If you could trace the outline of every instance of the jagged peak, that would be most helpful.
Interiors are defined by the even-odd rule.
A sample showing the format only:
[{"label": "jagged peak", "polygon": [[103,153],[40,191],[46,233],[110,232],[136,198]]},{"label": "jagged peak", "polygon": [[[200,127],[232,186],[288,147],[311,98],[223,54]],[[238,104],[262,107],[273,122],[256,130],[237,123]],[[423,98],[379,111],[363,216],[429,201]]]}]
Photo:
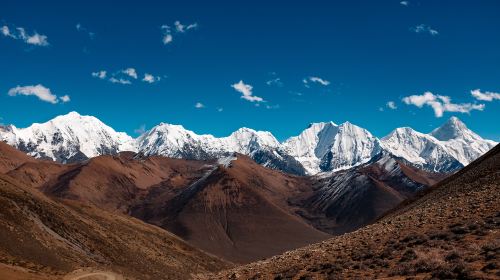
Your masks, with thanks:
[{"label": "jagged peak", "polygon": [[337,127],[338,125],[332,121],[327,121],[329,122],[322,122],[310,123],[307,127],[306,129],[315,128],[323,128],[327,126],[330,126]]},{"label": "jagged peak", "polygon": [[466,134],[470,134],[472,133],[462,121],[453,115],[450,119],[441,126],[433,130],[430,134],[437,139],[442,141],[446,141],[462,137]]}]

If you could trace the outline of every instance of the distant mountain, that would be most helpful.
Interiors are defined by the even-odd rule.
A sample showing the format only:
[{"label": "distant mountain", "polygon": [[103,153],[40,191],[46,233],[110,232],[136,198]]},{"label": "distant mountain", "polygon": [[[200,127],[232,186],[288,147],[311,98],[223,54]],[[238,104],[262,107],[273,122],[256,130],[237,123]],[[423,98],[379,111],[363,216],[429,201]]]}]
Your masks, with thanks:
[{"label": "distant mountain", "polygon": [[305,167],[309,174],[315,174],[324,171],[328,171],[346,169],[366,162],[381,151],[379,140],[366,130],[348,122],[338,125],[332,122],[325,123],[313,123],[298,136],[292,137],[284,142],[283,146],[288,153],[299,161]]},{"label": "distant mountain", "polygon": [[4,127],[0,132],[0,139],[33,157],[53,160],[65,163],[80,161],[100,155],[107,154],[115,154],[120,151],[136,151],[135,142],[133,138],[124,133],[115,131],[110,127],[106,125],[96,118],[91,116],[82,116],[74,111],[66,115],[59,116],[45,123],[40,124],[36,123],[29,127],[20,129],[12,125]]},{"label": "distant mountain", "polygon": [[284,151],[279,142],[270,132],[261,131],[257,131],[247,128],[241,128],[234,132],[228,137],[217,138],[211,135],[198,135],[180,125],[163,124],[162,123],[144,134],[137,139],[137,144],[139,152],[145,156],[156,155],[178,158],[202,160],[216,159],[227,156],[232,153],[239,153],[247,155],[254,159],[258,163],[267,167],[284,171],[288,173],[302,175],[306,174],[304,168],[294,158],[290,156]]},{"label": "distant mountain", "polygon": [[493,141],[484,139],[470,130],[457,117],[452,117],[442,126],[434,130],[429,134],[425,134],[417,132],[410,128],[406,127],[396,129],[387,136],[381,139],[381,143],[386,150],[395,155],[404,159],[418,167],[437,172],[448,172],[457,170],[468,164],[495,146],[497,143]]},{"label": "distant mountain", "polygon": [[179,125],[161,123],[135,139],[122,132],[117,132],[93,116],[82,116],[74,111],[66,115],[59,116],[47,122],[20,129],[12,125],[0,128],[0,139],[32,156],[67,163],[82,161],[99,155],[114,154],[124,151],[131,151],[143,156],[159,155],[176,158],[203,160],[215,160],[235,152],[247,155],[263,166],[298,175],[309,175],[325,172],[343,170],[366,163],[376,156],[385,151],[405,160],[412,165],[432,172],[453,172],[466,165],[493,147],[497,142],[483,139],[470,130],[457,118],[453,117],[441,127],[428,134],[419,133],[410,128],[398,128],[380,140],[365,129],[348,122],[338,125],[332,122],[313,123],[299,135],[280,143],[270,132],[241,128],[226,137],[217,138],[212,135],[199,135]]}]

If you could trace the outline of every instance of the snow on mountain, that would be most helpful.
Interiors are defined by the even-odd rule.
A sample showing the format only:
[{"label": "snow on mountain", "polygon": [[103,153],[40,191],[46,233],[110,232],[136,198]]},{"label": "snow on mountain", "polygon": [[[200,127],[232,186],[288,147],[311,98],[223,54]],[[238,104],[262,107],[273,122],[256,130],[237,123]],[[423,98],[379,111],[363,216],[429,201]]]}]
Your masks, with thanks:
[{"label": "snow on mountain", "polygon": [[228,137],[217,138],[211,135],[199,135],[187,129],[180,125],[174,125],[162,123],[139,137],[138,140],[138,146],[141,153],[147,156],[152,155],[161,155],[171,157],[198,159],[206,159],[217,158],[226,154],[235,152],[248,155],[259,149],[271,149],[279,147],[281,145],[270,132],[257,131],[247,128],[241,128],[234,132]]},{"label": "snow on mountain", "polygon": [[74,111],[66,115],[59,116],[45,123],[36,123],[26,128],[18,128],[12,125],[6,127],[0,131],[0,139],[34,157],[50,159],[62,162],[70,162],[82,160],[104,154],[112,154],[122,151],[136,151],[135,143],[133,138],[124,133],[115,131],[110,127],[106,125],[96,118],[91,116],[82,116]]},{"label": "snow on mountain", "polygon": [[457,117],[453,117],[442,126],[427,134],[421,133],[407,127],[397,128],[381,140],[383,148],[395,155],[404,159],[416,166],[432,171],[439,172],[448,172],[456,170],[468,164],[483,154],[497,144],[493,141],[485,140],[470,130]]},{"label": "snow on mountain", "polygon": [[324,123],[313,123],[298,136],[292,137],[285,141],[283,145],[286,151],[304,166],[309,174],[315,174],[322,171],[326,171],[346,169],[363,163],[368,161],[375,155],[380,152],[380,144],[378,139],[365,129],[352,124],[348,122],[338,125],[332,122]]},{"label": "snow on mountain", "polygon": [[404,159],[416,166],[430,171],[439,172],[449,172],[463,167],[463,165],[452,156],[439,140],[430,135],[418,132],[408,127],[403,127],[401,128],[397,128],[381,140],[384,149],[396,156]]},{"label": "snow on mountain", "polygon": [[448,172],[456,170],[466,165],[496,145],[496,142],[484,139],[470,130],[459,120],[453,117],[447,123],[428,134],[419,133],[410,128],[398,128],[380,140],[364,129],[348,122],[338,125],[332,122],[313,123],[299,135],[280,143],[270,132],[241,128],[226,137],[217,138],[212,135],[199,135],[179,125],[161,123],[135,139],[122,132],[117,132],[93,116],[82,116],[74,111],[41,124],[36,123],[27,128],[18,128],[14,126],[0,126],[0,140],[5,142],[35,157],[55,160],[61,162],[74,162],[105,154],[113,154],[123,151],[134,151],[146,156],[159,155],[177,158],[205,160],[217,159],[236,153],[247,155],[264,166],[286,172],[300,175],[347,169],[367,162],[383,151],[387,151],[415,166],[435,172]]},{"label": "snow on mountain", "polygon": [[179,125],[164,124],[162,123],[144,134],[137,139],[138,146],[140,153],[146,156],[153,155],[160,155],[177,158],[204,160],[215,159],[221,158],[233,153],[238,153],[250,156],[258,163],[270,168],[284,171],[290,173],[301,175],[305,175],[305,170],[295,159],[284,152],[279,141],[269,132],[261,131],[257,131],[247,128],[241,128],[226,137],[217,138],[211,135],[199,135]]},{"label": "snow on mountain", "polygon": [[456,117],[452,117],[445,124],[429,133],[442,142],[452,156],[465,166],[485,153],[495,146],[497,143],[493,141],[484,139],[466,127],[467,126]]}]

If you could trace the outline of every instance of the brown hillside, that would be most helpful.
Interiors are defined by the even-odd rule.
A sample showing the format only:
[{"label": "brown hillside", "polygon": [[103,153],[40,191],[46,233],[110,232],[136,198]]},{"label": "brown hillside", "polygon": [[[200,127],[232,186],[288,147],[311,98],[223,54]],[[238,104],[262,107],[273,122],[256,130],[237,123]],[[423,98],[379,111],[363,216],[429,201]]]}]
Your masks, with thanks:
[{"label": "brown hillside", "polygon": [[246,156],[238,155],[238,159],[231,162],[229,167],[217,166],[207,172],[204,177],[172,196],[159,199],[157,194],[165,192],[160,190],[153,191],[144,202],[133,209],[132,215],[149,222],[163,227],[180,236],[195,246],[235,262],[246,262],[274,255],[284,251],[327,238],[328,235],[315,229],[299,217],[293,214],[294,210],[289,204],[287,199],[305,192],[311,192],[310,183],[304,178],[291,176],[260,166]]},{"label": "brown hillside", "polygon": [[49,198],[30,187],[26,187],[6,175],[0,175],[0,264],[0,277],[28,279],[28,275],[34,279],[57,279],[69,272],[82,267],[94,267],[141,279],[189,279],[192,273],[215,271],[227,265],[225,263],[194,248],[164,230],[123,215],[114,214],[74,201],[67,201],[63,204]]},{"label": "brown hillside", "polygon": [[265,260],[236,268],[216,275],[208,275],[199,278],[222,279],[342,279],[350,278],[365,279],[407,279],[411,277],[417,279],[500,279],[500,145],[496,147],[461,171],[438,184],[419,198],[403,205],[398,209],[374,224],[365,227],[359,230]]}]

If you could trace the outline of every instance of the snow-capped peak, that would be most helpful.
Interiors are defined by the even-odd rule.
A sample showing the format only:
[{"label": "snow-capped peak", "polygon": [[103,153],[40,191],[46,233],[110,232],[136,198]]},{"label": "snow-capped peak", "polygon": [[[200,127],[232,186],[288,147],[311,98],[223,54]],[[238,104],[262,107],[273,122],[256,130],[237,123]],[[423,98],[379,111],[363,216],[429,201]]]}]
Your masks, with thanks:
[{"label": "snow-capped peak", "polygon": [[67,114],[59,116],[44,123],[35,123],[29,127],[20,129],[14,126],[0,134],[0,138],[7,143],[20,149],[35,157],[44,158],[65,162],[84,159],[97,156],[103,154],[112,154],[121,151],[136,151],[134,139],[126,134],[121,132],[117,132],[93,116],[83,116],[76,112],[71,112]]},{"label": "snow-capped peak", "polygon": [[474,133],[467,128],[465,124],[456,117],[453,116],[444,124],[441,127],[437,128],[429,134],[433,136],[437,139],[443,141],[447,141],[453,139],[468,137],[472,136],[476,138],[477,134]]},{"label": "snow-capped peak", "polygon": [[122,132],[117,132],[93,116],[84,116],[74,111],[43,123],[35,123],[29,127],[20,129],[12,125],[0,127],[0,140],[5,142],[38,158],[48,158],[62,162],[78,161],[104,154],[112,154],[124,151],[135,151],[146,155],[161,155],[171,157],[191,159],[216,159],[227,156],[235,152],[250,156],[262,165],[299,174],[315,174],[319,172],[344,169],[365,163],[381,152],[386,151],[413,164],[430,170],[448,172],[466,165],[495,146],[496,142],[484,139],[467,128],[465,124],[455,117],[450,118],[445,124],[428,134],[418,132],[409,127],[398,128],[380,140],[365,129],[348,122],[338,125],[332,122],[312,123],[298,135],[281,143],[269,132],[243,127],[224,137],[218,137],[208,134],[198,134],[179,125],[161,123],[135,139]]},{"label": "snow-capped peak", "polygon": [[310,124],[299,136],[289,138],[283,145],[288,153],[296,158],[306,169],[310,174],[314,174],[323,171],[343,169],[351,167],[367,161],[379,150],[380,146],[377,139],[366,130],[349,122],[338,125],[332,122],[324,122]]},{"label": "snow-capped peak", "polygon": [[478,135],[467,128],[465,124],[456,117],[451,117],[445,124],[428,134],[421,133],[407,127],[396,129],[381,140],[384,148],[399,157],[403,158],[411,163],[436,171],[450,171],[459,168],[468,164],[486,152],[497,144],[493,141],[485,140]]}]

